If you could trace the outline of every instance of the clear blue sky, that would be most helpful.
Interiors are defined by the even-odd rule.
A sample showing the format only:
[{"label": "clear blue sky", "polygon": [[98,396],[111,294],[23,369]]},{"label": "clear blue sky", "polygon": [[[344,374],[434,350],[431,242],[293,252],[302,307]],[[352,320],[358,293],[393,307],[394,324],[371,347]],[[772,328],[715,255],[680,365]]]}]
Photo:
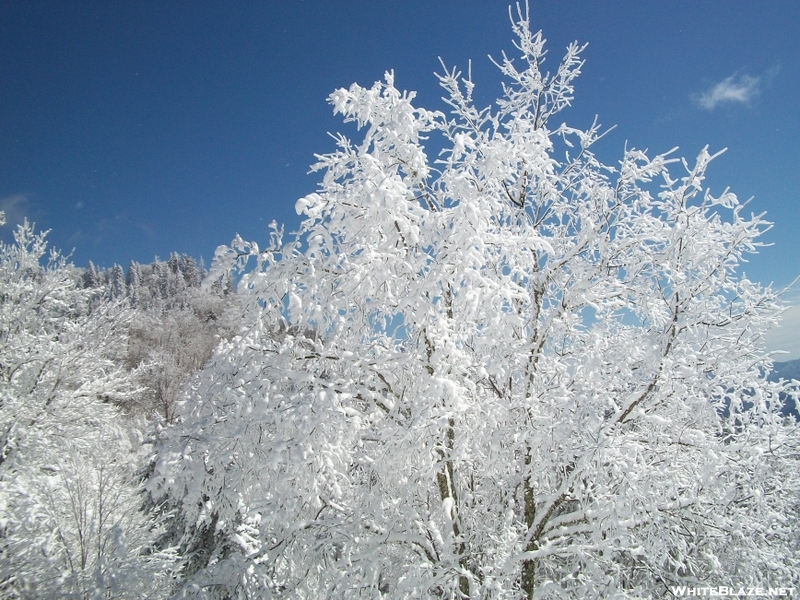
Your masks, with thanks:
[{"label": "clear blue sky", "polygon": [[[77,265],[146,262],[176,251],[211,260],[216,245],[228,243],[235,234],[263,243],[272,218],[295,228],[294,200],[314,190],[319,176],[307,174],[314,154],[334,149],[327,132],[355,133],[333,116],[325,97],[335,89],[356,82],[367,86],[394,68],[398,87],[418,91],[418,105],[443,109],[434,73],[439,68],[438,57],[464,68],[471,57],[480,100],[486,105],[499,94],[499,75],[486,56],[513,49],[505,1],[296,1],[288,2],[57,1],[27,2],[7,0],[0,3],[0,206],[13,221],[24,216],[51,230],[51,243],[72,254]],[[625,143],[660,153],[676,145],[692,159],[705,144],[730,150],[713,165],[708,182],[716,193],[728,186],[742,198],[753,196],[752,211],[766,211],[776,225],[765,239],[776,244],[753,259],[746,270],[752,279],[785,285],[800,273],[800,1],[607,2],[531,1],[533,27],[545,31],[553,67],[570,41],[589,42],[583,76],[577,81],[575,104],[563,116],[572,126],[588,126],[596,113],[603,124],[618,126],[597,149],[606,161],[617,161]]]}]

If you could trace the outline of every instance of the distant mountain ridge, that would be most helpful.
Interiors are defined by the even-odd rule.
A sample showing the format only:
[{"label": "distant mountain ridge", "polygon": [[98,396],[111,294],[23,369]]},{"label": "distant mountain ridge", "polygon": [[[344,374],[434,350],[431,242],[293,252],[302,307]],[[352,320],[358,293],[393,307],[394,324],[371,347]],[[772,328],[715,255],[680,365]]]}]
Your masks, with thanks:
[{"label": "distant mountain ridge", "polygon": [[800,381],[800,359],[781,362],[774,362],[772,371],[769,376],[770,380],[775,381],[782,379],[788,380],[792,379]]}]

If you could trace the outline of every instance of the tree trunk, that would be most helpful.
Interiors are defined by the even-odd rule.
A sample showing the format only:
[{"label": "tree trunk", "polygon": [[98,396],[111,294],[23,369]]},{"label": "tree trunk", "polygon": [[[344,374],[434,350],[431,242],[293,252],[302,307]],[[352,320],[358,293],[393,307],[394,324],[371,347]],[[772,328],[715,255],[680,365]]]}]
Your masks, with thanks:
[{"label": "tree trunk", "polygon": [[[452,510],[451,519],[453,536],[457,540],[456,549],[459,556],[459,564],[463,570],[467,569],[467,559],[465,555],[465,543],[459,539],[461,534],[458,522],[458,499],[454,483],[454,468],[449,456],[454,444],[455,430],[454,418],[449,418],[446,439],[446,450],[441,450],[440,455],[445,461],[440,471],[437,475],[437,480],[441,500],[452,499]],[[461,575],[459,579],[459,589],[463,598],[469,598],[470,589],[468,577]]]},{"label": "tree trunk", "polygon": [[[531,481],[532,477],[529,473],[524,482],[524,517],[527,530],[530,531],[535,520],[536,513],[535,496]],[[521,579],[522,589],[528,600],[534,599],[535,583],[535,576],[536,560],[524,560],[522,568],[522,575]],[[535,550],[537,542],[534,538],[531,538],[525,548],[526,552]],[[525,459],[526,471],[527,472],[531,463],[531,449],[528,447]]]}]

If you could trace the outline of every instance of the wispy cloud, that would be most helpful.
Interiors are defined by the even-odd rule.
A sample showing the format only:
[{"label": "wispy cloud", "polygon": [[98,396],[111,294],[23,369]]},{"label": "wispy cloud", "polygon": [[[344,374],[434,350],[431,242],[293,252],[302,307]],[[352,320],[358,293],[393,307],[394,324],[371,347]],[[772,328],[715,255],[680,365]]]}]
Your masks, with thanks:
[{"label": "wispy cloud", "polygon": [[746,104],[761,92],[761,76],[755,77],[745,74],[735,74],[715,84],[706,91],[695,98],[696,102],[703,108],[711,111],[721,104],[728,104],[735,103]]},{"label": "wispy cloud", "polygon": [[791,305],[783,314],[780,324],[767,334],[765,341],[768,351],[779,351],[787,353],[776,356],[776,360],[781,361],[792,360],[800,358],[800,291],[795,291],[785,298],[787,303]]},{"label": "wispy cloud", "polygon": [[15,194],[0,199],[0,211],[4,212],[7,224],[12,229],[22,222],[28,214],[30,210],[29,201],[27,197],[23,194]]}]

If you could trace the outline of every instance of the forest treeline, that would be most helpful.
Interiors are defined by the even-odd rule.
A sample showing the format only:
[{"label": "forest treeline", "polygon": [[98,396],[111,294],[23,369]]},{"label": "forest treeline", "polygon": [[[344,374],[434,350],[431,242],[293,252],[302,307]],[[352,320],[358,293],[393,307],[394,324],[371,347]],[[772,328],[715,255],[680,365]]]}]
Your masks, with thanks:
[{"label": "forest treeline", "polygon": [[93,294],[93,303],[119,300],[130,305],[137,315],[127,329],[127,349],[123,366],[135,374],[142,391],[134,403],[127,403],[127,409],[147,414],[155,410],[168,424],[175,418],[175,405],[186,379],[205,364],[220,339],[227,339],[235,333],[236,325],[232,310],[234,289],[229,273],[204,287],[200,285],[208,274],[204,266],[186,254],[172,253],[166,261],[156,259],[147,265],[131,261],[125,271],[117,264],[105,269],[95,267],[92,261],[77,273],[77,284]]}]

